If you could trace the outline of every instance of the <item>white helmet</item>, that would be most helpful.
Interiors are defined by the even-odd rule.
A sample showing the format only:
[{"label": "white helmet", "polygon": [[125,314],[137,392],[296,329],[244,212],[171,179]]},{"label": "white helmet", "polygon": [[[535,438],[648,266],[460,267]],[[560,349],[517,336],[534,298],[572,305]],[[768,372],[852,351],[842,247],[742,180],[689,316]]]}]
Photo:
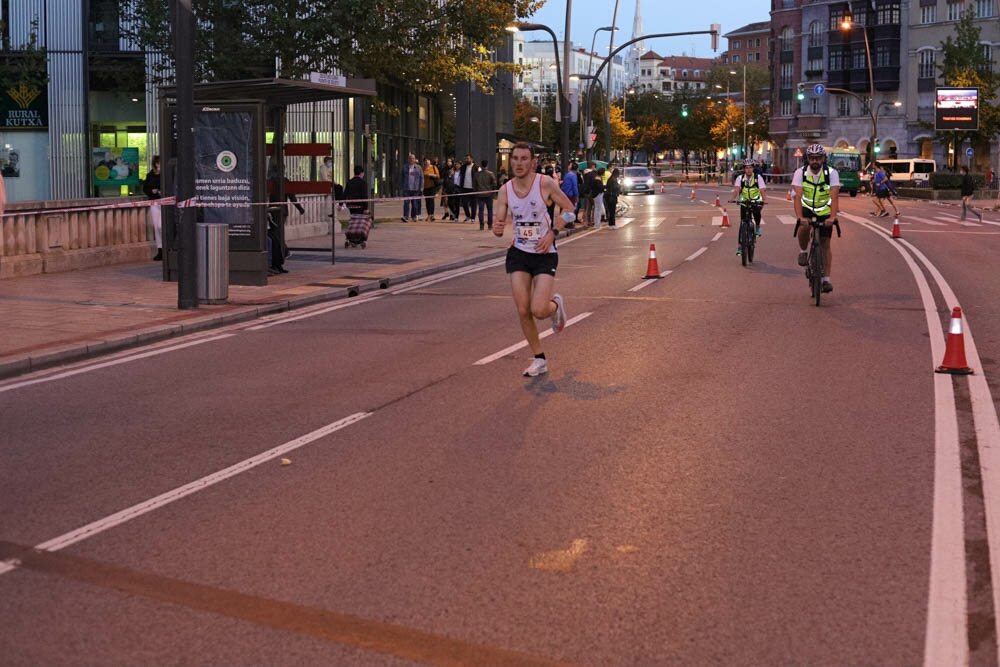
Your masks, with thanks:
[{"label": "white helmet", "polygon": [[755,164],[754,160],[750,158],[747,158],[742,161],[743,166],[755,166]]},{"label": "white helmet", "polygon": [[806,156],[815,155],[821,155],[825,156],[825,151],[822,145],[818,144],[812,144],[807,147],[805,151]]}]

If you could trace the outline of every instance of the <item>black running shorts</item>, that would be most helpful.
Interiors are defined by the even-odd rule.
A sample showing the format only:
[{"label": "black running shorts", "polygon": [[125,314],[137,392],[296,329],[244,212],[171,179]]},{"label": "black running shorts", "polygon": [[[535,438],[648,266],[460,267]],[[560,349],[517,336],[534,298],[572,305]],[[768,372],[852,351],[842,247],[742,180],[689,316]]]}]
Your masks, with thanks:
[{"label": "black running shorts", "polygon": [[533,277],[537,275],[544,274],[555,276],[558,263],[558,253],[528,253],[512,246],[508,250],[506,258],[506,270],[508,274],[516,272],[527,272]]}]

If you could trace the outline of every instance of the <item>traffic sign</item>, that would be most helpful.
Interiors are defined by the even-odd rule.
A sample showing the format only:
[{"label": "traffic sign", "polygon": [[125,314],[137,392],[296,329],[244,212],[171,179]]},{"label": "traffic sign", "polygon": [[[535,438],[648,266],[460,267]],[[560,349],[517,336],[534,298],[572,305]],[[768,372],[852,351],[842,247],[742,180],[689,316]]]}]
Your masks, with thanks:
[{"label": "traffic sign", "polygon": [[803,152],[801,148],[801,147],[797,148],[796,148],[793,154],[793,157],[799,158],[803,157]]},{"label": "traffic sign", "polygon": [[825,91],[826,90],[824,85],[822,84],[816,84],[814,87],[814,94],[817,96],[823,95]]},{"label": "traffic sign", "polygon": [[974,157],[974,150],[971,146],[966,149],[966,157],[970,158]]}]

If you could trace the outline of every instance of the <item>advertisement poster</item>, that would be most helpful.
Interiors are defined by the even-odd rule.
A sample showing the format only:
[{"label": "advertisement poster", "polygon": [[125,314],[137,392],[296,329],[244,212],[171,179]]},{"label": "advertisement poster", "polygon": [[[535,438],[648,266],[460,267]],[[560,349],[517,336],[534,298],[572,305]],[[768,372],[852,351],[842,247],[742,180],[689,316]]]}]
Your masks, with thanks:
[{"label": "advertisement poster", "polygon": [[92,148],[92,164],[93,186],[120,186],[125,185],[137,187],[140,185],[139,176],[139,155],[138,148],[118,147],[111,148]]},{"label": "advertisement poster", "polygon": [[253,235],[253,213],[251,205],[253,198],[251,180],[253,172],[252,141],[252,118],[249,112],[232,112],[201,109],[196,116],[194,126],[194,140],[196,156],[195,191],[206,223],[227,223],[230,237],[249,237]]}]

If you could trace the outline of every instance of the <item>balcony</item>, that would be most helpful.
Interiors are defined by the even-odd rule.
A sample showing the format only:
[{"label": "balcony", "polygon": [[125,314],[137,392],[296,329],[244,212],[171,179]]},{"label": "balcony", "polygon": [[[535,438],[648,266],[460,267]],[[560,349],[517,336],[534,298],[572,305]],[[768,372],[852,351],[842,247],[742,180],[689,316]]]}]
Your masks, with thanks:
[{"label": "balcony", "polygon": [[827,128],[827,117],[823,115],[810,115],[800,114],[799,117],[798,129],[800,133],[810,136],[817,136],[826,132]]}]

